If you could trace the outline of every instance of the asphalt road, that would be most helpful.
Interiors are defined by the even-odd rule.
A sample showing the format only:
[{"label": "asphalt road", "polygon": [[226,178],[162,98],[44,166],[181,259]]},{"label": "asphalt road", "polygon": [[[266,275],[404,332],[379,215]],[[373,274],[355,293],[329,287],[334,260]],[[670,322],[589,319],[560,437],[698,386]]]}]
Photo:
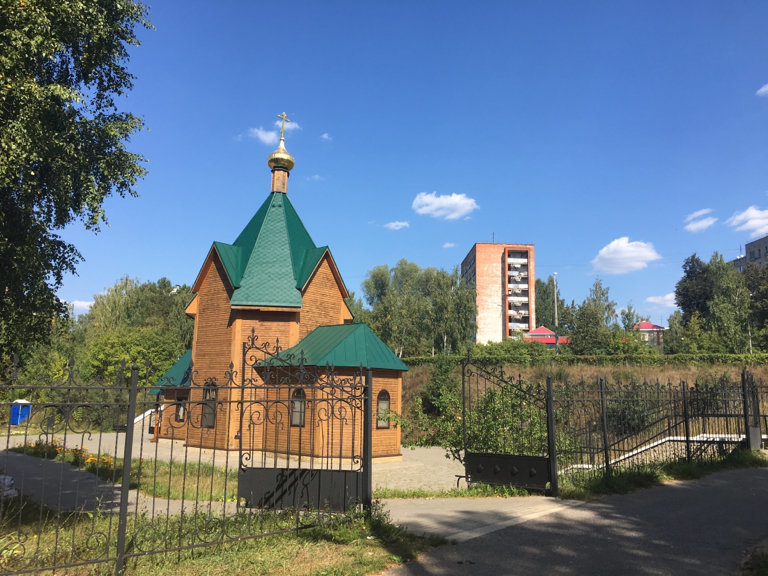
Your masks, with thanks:
[{"label": "asphalt road", "polygon": [[[744,469],[717,473],[699,480],[671,483],[626,495],[605,497],[579,505],[561,506],[512,520],[504,527],[503,518],[493,518],[501,529],[493,530],[492,522],[481,535],[430,550],[416,560],[385,572],[387,576],[418,575],[538,575],[734,575],[747,551],[768,536],[768,469]],[[452,516],[444,501],[433,504],[426,501],[411,501],[406,512],[392,517],[406,525],[424,515],[432,515],[432,522],[439,526],[438,514],[450,517],[453,525],[464,520],[468,527],[476,521],[478,513],[457,500],[463,512]]]}]

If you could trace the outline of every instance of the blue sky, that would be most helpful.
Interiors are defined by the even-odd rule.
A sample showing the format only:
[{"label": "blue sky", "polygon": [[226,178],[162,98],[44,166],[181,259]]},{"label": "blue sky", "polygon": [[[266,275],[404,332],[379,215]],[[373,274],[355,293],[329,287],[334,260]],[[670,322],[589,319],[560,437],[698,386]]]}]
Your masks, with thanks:
[{"label": "blue sky", "polygon": [[97,236],[72,226],[63,233],[85,256],[76,276],[67,277],[59,295],[79,310],[125,274],[146,281],[166,276],[174,282],[192,284],[213,241],[232,242],[269,193],[270,174],[265,160],[277,143],[276,115],[284,111],[292,121],[285,145],[297,161],[289,182],[289,195],[317,245],[329,245],[348,287],[356,293],[370,268],[402,259],[449,270],[458,265],[475,242],[534,243],[537,278],[557,273],[562,298],[581,302],[598,274],[621,309],[628,303],[663,326],[674,307],[671,297],[685,258],[695,252],[707,260],[715,250],[732,260],[746,242],[768,233],[768,2],[651,1],[549,2],[484,1],[272,2],[163,0],[151,4],[150,17],[155,29],[141,32],[142,45],[133,50],[129,67],[137,79],[123,106],[143,118],[147,127],[128,147],[147,156],[149,175],[138,184],[139,198],[111,198],[105,206],[109,223]]}]

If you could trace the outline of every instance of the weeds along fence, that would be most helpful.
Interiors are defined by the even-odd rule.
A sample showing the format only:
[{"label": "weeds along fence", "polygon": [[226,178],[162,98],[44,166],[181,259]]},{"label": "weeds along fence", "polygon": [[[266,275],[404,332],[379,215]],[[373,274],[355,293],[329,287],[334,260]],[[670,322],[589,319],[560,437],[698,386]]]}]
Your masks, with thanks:
[{"label": "weeds along fence", "polygon": [[744,371],[740,382],[726,378],[700,379],[690,385],[684,381],[677,383],[624,383],[600,379],[590,382],[569,382],[554,386],[554,403],[556,430],[557,467],[561,477],[572,475],[603,476],[619,468],[625,469],[678,461],[700,461],[722,459],[741,444],[757,450],[766,437],[768,406],[768,387],[756,382],[750,372]]},{"label": "weeds along fence", "polygon": [[[73,363],[59,380],[32,383],[20,381],[14,373],[9,382],[0,383],[0,574],[19,574],[53,570],[68,574],[121,573],[130,565],[149,572],[153,563],[167,562],[196,549],[305,528],[359,514],[370,501],[370,434],[360,433],[366,423],[370,431],[370,372],[360,371],[341,380],[331,369],[314,371],[303,366],[280,365],[280,373],[268,366],[258,379],[244,361],[242,375],[231,369],[222,379],[196,383],[194,370],[189,369],[187,387],[177,386],[175,399],[161,398],[148,370],[122,368],[118,383],[86,385],[79,381]],[[227,436],[225,448],[216,437]]]},{"label": "weeds along fence", "polygon": [[691,386],[686,382],[623,383],[602,378],[586,381],[554,383],[549,377],[546,385],[510,375],[500,366],[467,362],[462,365],[462,413],[449,421],[461,422],[461,450],[456,452],[463,458],[467,481],[511,485],[540,490],[557,495],[560,480],[582,481],[609,475],[619,468],[624,470],[681,461],[687,462],[724,459],[739,445],[759,450],[765,437],[768,409],[768,388],[756,382],[752,374],[744,370],[739,381],[734,381],[727,376],[712,379],[698,378]]}]

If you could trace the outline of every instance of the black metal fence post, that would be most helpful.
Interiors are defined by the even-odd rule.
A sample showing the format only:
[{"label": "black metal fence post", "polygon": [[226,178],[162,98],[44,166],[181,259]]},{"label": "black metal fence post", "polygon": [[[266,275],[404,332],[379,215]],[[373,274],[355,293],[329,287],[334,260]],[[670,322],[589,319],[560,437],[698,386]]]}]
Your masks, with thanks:
[{"label": "black metal fence post", "polygon": [[742,395],[744,416],[745,436],[745,445],[750,450],[760,450],[762,443],[762,437],[760,425],[760,416],[759,395],[754,382],[754,376],[743,367],[741,380],[742,384]]},{"label": "black metal fence post", "polygon": [[691,437],[690,430],[690,419],[688,395],[688,387],[686,381],[681,381],[682,403],[685,435],[686,455],[686,459],[689,463],[692,459]]},{"label": "black metal fence post", "polygon": [[132,449],[134,432],[134,424],[136,409],[139,367],[135,364],[131,367],[131,373],[126,428],[126,433],[123,458],[122,482],[120,496],[120,501],[115,572],[116,576],[120,576],[123,572],[125,561],[125,546],[127,525],[128,505],[130,490],[130,480]]},{"label": "black metal fence post", "polygon": [[554,406],[553,385],[551,377],[547,377],[546,403],[547,419],[547,426],[548,448],[550,468],[550,490],[552,496],[557,497],[559,493],[556,447],[555,412]]},{"label": "black metal fence post", "polygon": [[750,423],[749,416],[749,410],[747,386],[747,379],[746,368],[742,368],[741,379],[742,401],[743,408],[744,430],[745,444],[748,444]]},{"label": "black metal fence post", "polygon": [[370,515],[372,503],[372,370],[367,367],[365,377],[364,407],[363,424],[364,429],[363,436],[363,460],[362,481],[363,485],[362,496],[362,503],[366,515]]},{"label": "black metal fence post", "polygon": [[749,447],[754,450],[760,450],[762,447],[762,432],[760,422],[760,401],[758,389],[754,382],[754,376],[750,373],[751,384],[750,388],[752,404],[753,429],[752,429],[750,437],[752,440],[752,445]]},{"label": "black metal fence post", "polygon": [[466,375],[467,362],[462,362],[462,448],[464,452],[463,456],[466,456],[467,446],[467,438],[466,401]]},{"label": "black metal fence post", "polygon": [[599,379],[600,393],[601,419],[602,427],[603,446],[606,474],[610,476],[612,472],[610,456],[610,448],[608,434],[607,414],[605,392],[605,381],[601,378]]}]

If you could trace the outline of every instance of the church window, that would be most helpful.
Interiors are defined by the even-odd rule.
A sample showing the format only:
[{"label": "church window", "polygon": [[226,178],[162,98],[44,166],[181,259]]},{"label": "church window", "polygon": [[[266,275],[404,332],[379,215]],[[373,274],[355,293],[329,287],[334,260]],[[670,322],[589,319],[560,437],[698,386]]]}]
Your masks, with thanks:
[{"label": "church window", "polygon": [[179,399],[176,406],[176,422],[184,422],[186,414],[186,399]]},{"label": "church window", "polygon": [[203,393],[202,411],[201,418],[201,428],[215,428],[216,413],[217,387],[215,383],[211,382],[207,382],[204,386]]},{"label": "church window", "polygon": [[390,427],[389,413],[390,411],[390,396],[387,390],[382,390],[377,396],[377,423],[376,427],[379,429],[385,429]]},{"label": "church window", "polygon": [[291,426],[299,427],[303,427],[305,423],[306,394],[302,388],[298,388],[293,391],[291,402]]}]

